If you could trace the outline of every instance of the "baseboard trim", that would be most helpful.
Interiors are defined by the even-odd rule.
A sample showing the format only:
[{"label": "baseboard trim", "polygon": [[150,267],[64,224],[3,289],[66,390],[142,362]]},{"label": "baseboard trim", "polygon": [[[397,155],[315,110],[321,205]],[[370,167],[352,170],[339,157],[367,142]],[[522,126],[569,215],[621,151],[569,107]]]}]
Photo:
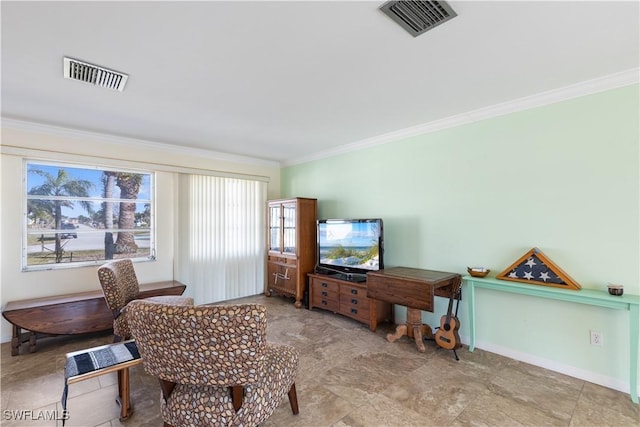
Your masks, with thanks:
[{"label": "baseboard trim", "polygon": [[[476,341],[476,348],[480,349],[516,360],[566,375],[592,383],[616,390],[625,393],[630,393],[630,384],[626,381],[588,371],[568,365],[515,350],[490,343]],[[466,337],[464,341],[468,342],[468,337]],[[640,393],[640,386],[638,392]]]}]

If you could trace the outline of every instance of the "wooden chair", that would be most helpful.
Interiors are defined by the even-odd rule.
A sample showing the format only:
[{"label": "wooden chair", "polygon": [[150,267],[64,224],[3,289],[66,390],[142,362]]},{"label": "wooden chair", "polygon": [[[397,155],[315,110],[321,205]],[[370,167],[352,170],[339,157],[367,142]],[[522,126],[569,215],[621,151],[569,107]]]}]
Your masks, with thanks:
[{"label": "wooden chair", "polygon": [[[130,302],[139,298],[140,289],[133,263],[130,259],[118,259],[120,260],[111,261],[99,267],[98,272],[99,279],[107,305],[112,312],[114,317],[113,329],[114,331],[114,342],[118,342],[122,340],[130,339],[131,335],[126,317],[123,313],[123,308]],[[181,305],[193,305],[193,298],[180,296],[167,295],[163,296],[148,297],[147,299],[155,301]]]},{"label": "wooden chair", "polygon": [[295,383],[300,354],[292,346],[266,344],[266,307],[256,304],[216,305],[186,307],[141,300],[137,300],[128,304],[125,310],[146,371],[160,380],[162,394],[161,411],[165,426],[256,426],[268,419],[287,394],[293,414],[299,414]]}]

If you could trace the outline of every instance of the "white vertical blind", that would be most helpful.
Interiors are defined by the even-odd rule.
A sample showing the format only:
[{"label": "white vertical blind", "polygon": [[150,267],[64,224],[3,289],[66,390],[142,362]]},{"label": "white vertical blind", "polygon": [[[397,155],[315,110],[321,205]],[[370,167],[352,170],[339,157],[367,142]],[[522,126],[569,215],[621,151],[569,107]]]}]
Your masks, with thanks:
[{"label": "white vertical blind", "polygon": [[261,293],[264,288],[266,213],[266,202],[267,186],[266,182],[211,176],[181,174],[179,186],[179,212],[177,260],[176,265],[176,278],[187,285],[187,292],[193,296],[196,304],[211,303]]}]

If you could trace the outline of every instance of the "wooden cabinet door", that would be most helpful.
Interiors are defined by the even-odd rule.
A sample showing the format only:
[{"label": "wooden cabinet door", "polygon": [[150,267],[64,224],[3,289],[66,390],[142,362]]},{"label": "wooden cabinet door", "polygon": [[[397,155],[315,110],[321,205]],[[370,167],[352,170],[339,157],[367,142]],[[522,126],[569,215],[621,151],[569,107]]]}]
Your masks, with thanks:
[{"label": "wooden cabinet door", "polygon": [[268,246],[268,252],[274,252],[281,253],[282,249],[282,224],[281,203],[270,203],[268,206],[268,237],[269,241]]},{"label": "wooden cabinet door", "polygon": [[286,294],[290,296],[296,296],[297,288],[297,270],[295,264],[290,265],[281,263],[272,262],[268,262],[268,288],[278,292]]},{"label": "wooden cabinet door", "polygon": [[298,214],[297,202],[274,202],[268,204],[269,236],[269,252],[280,254],[297,255],[297,231],[298,225],[297,220]]},{"label": "wooden cabinet door", "polygon": [[282,203],[282,253],[284,254],[297,255],[297,205],[294,201],[289,203]]}]

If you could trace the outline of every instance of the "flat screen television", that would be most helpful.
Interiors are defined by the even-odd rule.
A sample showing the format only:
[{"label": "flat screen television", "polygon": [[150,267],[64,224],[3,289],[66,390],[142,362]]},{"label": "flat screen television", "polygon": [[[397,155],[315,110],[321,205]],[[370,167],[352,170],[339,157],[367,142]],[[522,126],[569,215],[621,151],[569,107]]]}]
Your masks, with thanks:
[{"label": "flat screen television", "polygon": [[379,219],[325,219],[317,221],[317,231],[318,253],[317,271],[326,274],[334,273],[343,275],[345,279],[352,280],[365,279],[367,272],[383,269],[383,254],[384,250],[383,241],[383,220]]}]

